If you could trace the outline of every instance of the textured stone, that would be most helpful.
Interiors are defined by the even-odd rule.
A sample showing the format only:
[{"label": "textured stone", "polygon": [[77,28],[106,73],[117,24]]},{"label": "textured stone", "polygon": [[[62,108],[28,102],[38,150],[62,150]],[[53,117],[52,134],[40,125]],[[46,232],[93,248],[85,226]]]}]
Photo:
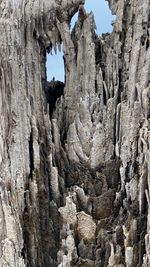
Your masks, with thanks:
[{"label": "textured stone", "polygon": [[71,197],[69,196],[70,197],[66,197],[66,205],[65,207],[61,207],[60,206],[59,211],[63,219],[63,222],[67,224],[76,224],[77,220],[77,211],[76,206],[73,202]]},{"label": "textured stone", "polygon": [[114,192],[111,190],[108,191],[100,196],[93,199],[93,206],[94,218],[96,218],[98,220],[106,218],[110,216],[111,216],[113,209]]},{"label": "textured stone", "polygon": [[96,225],[94,221],[91,216],[85,213],[85,212],[82,212],[78,213],[78,227],[77,229],[79,237],[79,238],[83,239],[82,238],[87,241],[89,241],[95,238]]},{"label": "textured stone", "polygon": [[[0,158],[0,266],[22,267],[27,266],[64,266],[68,267],[75,266],[118,266],[146,267],[150,265],[150,199],[149,195],[150,187],[150,110],[149,105],[150,101],[149,84],[150,32],[149,17],[150,5],[149,0],[132,0],[122,1],[108,0],[111,11],[116,15],[112,33],[97,36],[95,32],[95,21],[92,13],[85,13],[83,0],[39,0],[20,1],[0,0],[0,7]],[[65,84],[58,83],[61,87],[62,91],[58,95],[54,86],[48,96],[48,85],[46,75],[46,53],[60,48],[63,43],[65,78]],[[70,27],[71,19],[79,9],[78,19],[71,33]]]}]

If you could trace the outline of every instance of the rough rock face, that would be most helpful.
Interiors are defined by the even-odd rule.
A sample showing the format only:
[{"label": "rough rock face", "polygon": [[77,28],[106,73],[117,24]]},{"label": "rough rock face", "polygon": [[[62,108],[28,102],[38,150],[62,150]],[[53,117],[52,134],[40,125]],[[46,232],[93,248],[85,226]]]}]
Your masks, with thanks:
[{"label": "rough rock face", "polygon": [[[149,194],[150,186],[150,104],[150,5],[149,0],[109,0],[109,5],[116,18],[113,24],[113,32],[99,37],[95,34],[95,24],[93,14],[86,14],[82,0],[28,0],[0,0],[0,7],[0,129],[0,266],[19,267],[27,266],[31,267],[56,266],[63,267],[80,266],[89,267],[93,266],[102,267],[150,267],[150,198]],[[46,75],[46,52],[58,47],[63,43],[65,70],[65,85],[61,85],[56,94],[47,82]],[[78,20],[72,32],[70,32],[70,19],[79,10]]]}]

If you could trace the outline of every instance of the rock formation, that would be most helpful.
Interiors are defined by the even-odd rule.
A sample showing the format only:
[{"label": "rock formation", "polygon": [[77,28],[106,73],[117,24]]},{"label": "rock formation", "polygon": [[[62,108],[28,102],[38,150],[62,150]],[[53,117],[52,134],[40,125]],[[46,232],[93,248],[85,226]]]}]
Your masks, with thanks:
[{"label": "rock formation", "polygon": [[[0,0],[0,7],[0,130],[0,266],[19,267],[27,266],[32,267],[70,267],[75,266],[89,267],[93,266],[102,267],[146,267],[150,266],[150,159],[150,41],[150,5],[149,0],[108,0],[111,11],[116,15],[116,19],[113,23],[113,30],[111,34],[105,34],[100,37],[96,35],[94,18],[92,13],[87,14],[84,9],[84,0]],[[46,73],[46,53],[60,48],[63,43],[65,71],[65,84],[54,84],[62,89],[55,94],[55,86],[47,82]],[[71,33],[70,22],[73,16],[79,9],[79,16],[74,28]]]}]

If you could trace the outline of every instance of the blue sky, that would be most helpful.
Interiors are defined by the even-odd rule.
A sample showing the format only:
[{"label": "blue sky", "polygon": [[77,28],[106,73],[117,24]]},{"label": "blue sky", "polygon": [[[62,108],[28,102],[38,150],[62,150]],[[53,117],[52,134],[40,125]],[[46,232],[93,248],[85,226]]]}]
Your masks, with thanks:
[{"label": "blue sky", "polygon": [[[100,35],[103,33],[110,32],[112,31],[112,27],[111,24],[114,19],[115,18],[111,15],[111,11],[109,9],[107,1],[103,0],[85,0],[85,8],[87,12],[93,11],[95,19],[97,28],[97,34]],[[58,51],[56,55],[53,51],[53,56],[50,55],[50,53],[47,57],[47,76],[48,80],[51,80],[54,76],[56,80],[64,81],[64,70],[63,57],[63,53]],[[72,20],[72,27],[77,19],[77,13]]]}]

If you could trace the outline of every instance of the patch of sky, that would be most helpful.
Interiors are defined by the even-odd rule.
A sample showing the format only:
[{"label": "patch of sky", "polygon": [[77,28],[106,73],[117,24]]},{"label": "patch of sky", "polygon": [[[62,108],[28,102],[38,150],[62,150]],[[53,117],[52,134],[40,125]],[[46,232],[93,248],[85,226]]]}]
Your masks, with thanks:
[{"label": "patch of sky", "polygon": [[[116,17],[112,15],[110,10],[108,6],[108,2],[104,0],[85,0],[85,9],[87,13],[91,12],[92,11],[94,15],[97,28],[96,31],[99,36],[103,33],[111,32],[112,30],[112,23],[115,18]],[[56,81],[57,80],[64,81],[64,68],[63,53],[57,50],[57,54],[56,55],[54,51],[52,51],[52,56],[51,54],[47,54],[47,61],[46,65],[47,69],[47,78],[50,82],[54,76]],[[77,20],[78,14],[75,14],[71,22],[71,30]]]},{"label": "patch of sky", "polygon": [[47,72],[47,80],[50,81],[53,79],[54,76],[55,80],[58,80],[64,82],[64,74],[65,76],[64,69],[64,65],[63,54],[62,50],[61,53],[57,48],[57,52],[56,54],[53,48],[52,53],[53,54],[47,54],[47,60],[46,64]]}]

